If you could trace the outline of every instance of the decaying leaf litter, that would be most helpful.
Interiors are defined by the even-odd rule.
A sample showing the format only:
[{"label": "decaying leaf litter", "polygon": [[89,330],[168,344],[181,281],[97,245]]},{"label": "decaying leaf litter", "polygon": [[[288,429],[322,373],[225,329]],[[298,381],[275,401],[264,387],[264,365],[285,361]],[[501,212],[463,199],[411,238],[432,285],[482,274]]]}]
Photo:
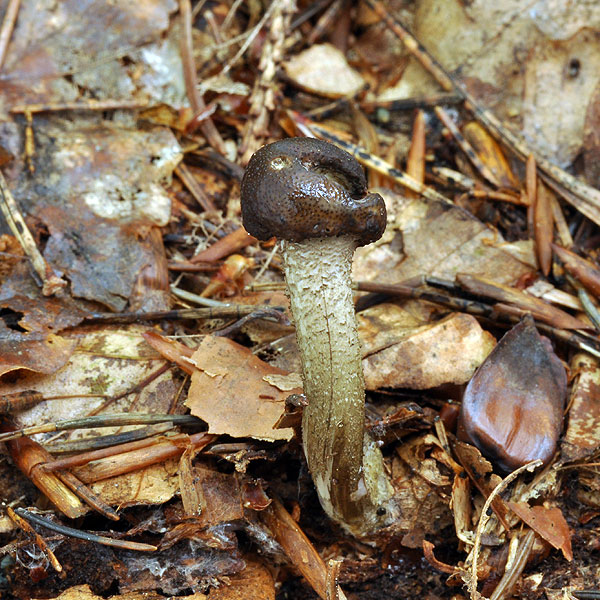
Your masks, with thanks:
[{"label": "decaying leaf litter", "polygon": [[[203,2],[147,0],[134,5],[5,1],[0,53],[3,226],[0,294],[2,438],[25,429],[2,447],[1,591],[8,598],[184,597],[197,598],[313,598],[452,597],[521,598],[592,597],[600,586],[598,446],[597,226],[600,222],[597,162],[598,55],[594,41],[600,9],[583,1],[567,10],[553,2],[516,3],[402,2]],[[307,135],[327,140],[354,154],[366,169],[368,188],[385,198],[388,225],[380,241],[357,249],[353,277],[367,399],[365,429],[381,448],[397,511],[393,523],[362,538],[349,535],[323,513],[300,445],[303,408],[301,369],[276,240],[257,242],[240,227],[240,181],[249,158],[262,145],[282,138]]]}]

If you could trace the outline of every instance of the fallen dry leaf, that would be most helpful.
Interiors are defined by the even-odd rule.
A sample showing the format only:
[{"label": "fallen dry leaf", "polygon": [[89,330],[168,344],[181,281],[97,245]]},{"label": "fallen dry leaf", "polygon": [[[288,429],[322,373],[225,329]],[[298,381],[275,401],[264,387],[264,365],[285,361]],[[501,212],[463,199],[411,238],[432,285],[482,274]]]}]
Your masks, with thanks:
[{"label": "fallen dry leaf", "polygon": [[[526,8],[521,2],[497,3],[424,0],[417,4],[411,29],[418,39],[448,71],[458,70],[466,88],[485,106],[493,109],[499,118],[511,123],[545,155],[559,164],[568,164],[574,159],[582,145],[586,112],[600,77],[600,54],[597,47],[589,43],[589,27],[596,28],[600,20],[600,7],[594,3],[581,2],[568,7],[562,2],[536,1]],[[403,98],[436,93],[440,88],[415,60],[410,60],[403,76],[396,85],[382,93],[379,99]]]},{"label": "fallen dry leaf", "polygon": [[448,383],[460,384],[466,383],[496,345],[493,336],[482,329],[473,316],[455,313],[435,322],[407,320],[407,313],[402,307],[392,304],[381,304],[358,314],[359,330],[363,347],[363,367],[367,389],[374,390],[382,387],[395,388],[428,389]]},{"label": "fallen dry leaf", "polygon": [[17,370],[22,370],[49,375],[57,371],[66,364],[77,345],[77,340],[68,339],[58,335],[31,333],[27,334],[12,330],[2,321],[0,325],[0,375]]},{"label": "fallen dry leaf", "polygon": [[557,507],[535,506],[530,507],[528,504],[520,502],[508,502],[509,507],[528,525],[545,540],[555,548],[560,549],[567,560],[571,561],[573,558],[571,543],[571,535],[570,530],[561,510]]},{"label": "fallen dry leaf", "polygon": [[384,197],[388,214],[388,228],[378,243],[356,249],[352,277],[357,281],[376,281],[380,283],[398,283],[418,276],[427,275],[453,280],[457,273],[466,273],[488,278],[499,283],[509,284],[515,282],[523,275],[535,271],[535,266],[516,259],[511,253],[503,248],[504,241],[500,235],[489,228],[471,214],[456,206],[450,206],[440,202],[421,199],[409,199],[384,189],[375,189]]},{"label": "fallen dry leaf", "polygon": [[[185,483],[194,487],[198,504],[198,514],[196,518],[197,523],[203,528],[216,526],[241,520],[244,515],[243,504],[239,482],[234,474],[228,474],[219,472],[197,464],[192,470],[192,480]],[[184,502],[185,514],[191,514],[190,509]]]},{"label": "fallen dry leaf", "polygon": [[268,383],[264,377],[270,375],[286,375],[286,372],[271,366],[254,356],[250,350],[228,339],[220,337],[205,336],[190,360],[196,369],[192,376],[190,389],[185,403],[190,409],[191,414],[199,417],[209,423],[209,433],[226,434],[236,437],[248,437],[272,441],[292,438],[293,429],[273,429],[274,425],[285,412],[285,398],[292,393],[301,393],[301,389],[283,392],[277,387]]},{"label": "fallen dry leaf", "polygon": [[170,500],[179,492],[178,465],[178,460],[172,459],[160,463],[148,466],[140,470],[88,484],[90,488],[105,502],[111,506],[122,508],[129,506],[161,504]]},{"label": "fallen dry leaf", "polygon": [[469,274],[459,273],[456,277],[457,283],[465,290],[475,295],[493,299],[501,303],[513,305],[521,310],[529,312],[537,319],[558,328],[573,329],[585,329],[590,328],[588,324],[537,297],[527,294],[515,288],[500,284],[484,278],[473,276]]},{"label": "fallen dry leaf", "polygon": [[136,4],[118,5],[100,3],[90,5],[71,0],[58,3],[32,0],[26,0],[21,3],[19,18],[9,46],[4,68],[5,76],[0,87],[0,109],[4,115],[16,104],[49,103],[74,101],[86,89],[94,99],[125,99],[129,101],[137,97],[138,102],[147,102],[148,97],[171,102],[175,105],[182,104],[184,95],[180,63],[173,43],[161,39],[169,25],[169,16],[177,7],[175,0],[143,0]]}]

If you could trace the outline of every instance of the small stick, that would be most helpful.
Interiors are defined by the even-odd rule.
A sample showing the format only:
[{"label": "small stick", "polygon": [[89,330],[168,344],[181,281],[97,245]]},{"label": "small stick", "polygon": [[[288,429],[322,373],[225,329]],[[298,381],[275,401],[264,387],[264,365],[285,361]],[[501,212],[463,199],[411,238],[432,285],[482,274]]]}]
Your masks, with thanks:
[{"label": "small stick", "polygon": [[118,395],[110,397],[99,406],[90,412],[89,416],[97,415],[113,404],[117,401],[131,394],[140,392],[153,381],[174,367],[170,362],[167,362],[160,367],[137,384]]},{"label": "small stick", "polygon": [[6,53],[13,31],[17,18],[21,2],[21,0],[10,0],[10,1],[6,10],[4,19],[0,33],[0,70],[4,66],[4,62],[6,57]]},{"label": "small stick", "polygon": [[560,204],[556,196],[552,194],[551,199],[551,208],[557,231],[559,241],[562,246],[568,249],[574,245],[573,239]]},{"label": "small stick", "polygon": [[37,443],[26,437],[16,440],[9,441],[7,447],[15,464],[54,505],[59,510],[69,518],[78,518],[86,513],[87,509],[77,496],[53,473],[47,473],[41,470],[40,465],[53,457]]},{"label": "small stick", "polygon": [[49,472],[67,469],[84,465],[92,461],[111,456],[147,447],[155,444],[160,437],[151,437],[144,439],[130,442],[90,451],[77,455],[49,461],[41,465],[42,470]]},{"label": "small stick", "polygon": [[54,422],[42,425],[38,425],[25,428],[0,434],[0,442],[3,442],[36,434],[73,429],[146,424],[150,424],[164,422],[171,422],[177,425],[198,425],[203,423],[202,420],[191,415],[177,415],[129,413],[122,413],[79,418]]},{"label": "small stick", "polygon": [[540,269],[546,278],[550,272],[552,264],[552,256],[553,218],[550,201],[550,197],[553,193],[541,182],[539,182],[534,207],[534,226],[536,251]]},{"label": "small stick", "polygon": [[27,534],[33,538],[35,543],[46,556],[54,569],[59,573],[63,572],[62,566],[53,552],[42,537],[31,527],[31,525],[9,506],[7,508],[7,514],[11,520]]},{"label": "small stick", "polygon": [[[200,113],[207,108],[197,89],[197,84],[196,69],[193,56],[191,7],[190,0],[179,0],[179,6],[181,21],[180,50],[181,54],[187,95],[194,114]],[[216,127],[211,119],[207,118],[200,123],[200,127],[209,144],[222,155],[226,155],[227,151],[224,143]]]},{"label": "small stick", "polygon": [[111,313],[93,313],[85,317],[83,323],[88,324],[102,323],[113,324],[123,324],[144,321],[169,320],[241,318],[257,310],[273,313],[271,318],[277,318],[276,314],[284,311],[283,307],[260,305],[222,304],[218,307],[192,308],[166,311],[144,312],[126,312],[117,314]]},{"label": "small stick", "polygon": [[218,436],[205,433],[198,433],[190,436],[182,434],[162,441],[147,447],[100,459],[91,464],[76,468],[77,477],[86,483],[95,482],[136,471],[181,455],[188,446],[196,450],[200,450],[217,439]]},{"label": "small stick", "polygon": [[316,24],[309,35],[306,40],[306,45],[312,45],[317,42],[320,38],[324,36],[327,31],[339,17],[338,14],[347,0],[333,0],[325,11],[318,20]]},{"label": "small stick", "polygon": [[[407,158],[406,173],[416,181],[423,184],[425,180],[426,129],[425,124],[425,114],[423,110],[418,110],[414,119],[411,143]],[[410,197],[414,197],[415,193],[409,190],[406,194]]]},{"label": "small stick", "polygon": [[257,242],[256,238],[247,233],[243,226],[228,234],[223,237],[209,247],[195,255],[190,260],[191,263],[207,262],[211,263],[221,259],[250,245]]},{"label": "small stick", "polygon": [[340,599],[339,576],[342,560],[336,559],[330,559],[327,564],[326,593],[326,600],[338,600]]},{"label": "small stick", "polygon": [[124,540],[120,540],[83,531],[55,523],[38,515],[18,507],[15,511],[18,515],[31,522],[50,530],[67,536],[118,548],[139,551],[155,551],[159,548],[153,545]]},{"label": "small stick", "polygon": [[488,510],[493,500],[517,477],[522,473],[526,471],[532,471],[543,464],[541,460],[537,459],[517,469],[504,478],[494,489],[486,500],[484,505],[481,510],[480,518],[477,526],[474,545],[472,552],[473,554],[471,568],[471,577],[468,586],[470,594],[472,600],[478,600],[477,585],[478,580],[477,565],[483,529],[489,519]]},{"label": "small stick", "polygon": [[57,275],[52,268],[45,260],[39,251],[34,239],[25,222],[4,177],[0,171],[0,208],[12,233],[20,243],[32,266],[36,283],[41,286],[43,295],[48,296],[56,294],[68,284]]},{"label": "small stick", "polygon": [[210,198],[206,194],[190,170],[185,163],[180,163],[175,169],[175,174],[176,174],[204,211],[212,212],[216,211],[216,207]]},{"label": "small stick", "polygon": [[107,397],[102,394],[79,394],[44,397],[42,393],[36,390],[26,390],[24,391],[0,396],[0,415],[5,414],[12,414],[26,410],[48,400],[52,400],[91,397],[89,398]]},{"label": "small stick", "polygon": [[56,474],[58,478],[82,500],[89,506],[104,516],[114,521],[118,521],[120,518],[117,512],[104,501],[73,474],[65,471]]},{"label": "small stick", "polygon": [[73,441],[44,444],[44,448],[52,454],[86,452],[96,449],[100,449],[127,443],[165,433],[175,428],[172,423],[166,422],[123,432],[116,434],[80,439]]},{"label": "small stick", "polygon": [[[291,562],[303,575],[321,599],[325,599],[327,595],[327,568],[323,560],[318,553],[303,531],[278,499],[273,499],[272,503],[263,511],[259,513],[261,518],[265,523],[273,535],[275,539],[281,546]],[[346,596],[338,586],[339,600],[345,600]]]},{"label": "small stick", "polygon": [[366,110],[372,110],[376,108],[381,108],[393,111],[413,110],[419,108],[432,108],[439,105],[459,104],[463,102],[463,97],[457,93],[443,93],[433,94],[429,96],[409,98],[393,100],[368,100],[361,103],[361,107]]},{"label": "small stick", "polygon": [[516,555],[516,559],[512,562],[510,568],[506,570],[491,595],[490,600],[499,600],[510,596],[513,588],[526,566],[535,542],[536,536],[534,530],[529,530],[523,537],[519,544]]},{"label": "small stick", "polygon": [[553,249],[565,268],[572,276],[576,278],[589,290],[597,297],[600,297],[600,271],[595,264],[571,251],[553,243]]}]

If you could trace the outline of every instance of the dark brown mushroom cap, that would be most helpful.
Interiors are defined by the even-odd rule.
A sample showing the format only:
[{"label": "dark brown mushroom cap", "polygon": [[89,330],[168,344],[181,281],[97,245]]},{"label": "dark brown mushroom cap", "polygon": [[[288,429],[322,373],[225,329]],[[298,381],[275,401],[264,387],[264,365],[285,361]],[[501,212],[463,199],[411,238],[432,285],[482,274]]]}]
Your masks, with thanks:
[{"label": "dark brown mushroom cap", "polygon": [[365,175],[360,165],[350,154],[327,142],[311,138],[287,138],[262,147],[251,157],[243,177],[241,187],[241,203],[243,224],[247,231],[258,239],[266,240],[272,237],[298,242],[308,238],[348,235],[354,236],[358,245],[365,245],[380,238],[386,227],[386,211],[384,202],[379,194],[367,192]]}]

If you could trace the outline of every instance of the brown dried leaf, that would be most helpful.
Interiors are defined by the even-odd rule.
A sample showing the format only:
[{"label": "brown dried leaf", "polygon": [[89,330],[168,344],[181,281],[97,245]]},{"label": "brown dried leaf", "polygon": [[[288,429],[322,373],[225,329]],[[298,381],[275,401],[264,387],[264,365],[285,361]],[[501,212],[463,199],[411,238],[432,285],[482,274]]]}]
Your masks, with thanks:
[{"label": "brown dried leaf", "polygon": [[[85,584],[72,587],[66,590],[52,600],[165,600],[164,595],[157,592],[148,591],[132,592],[110,596],[108,599],[104,596],[99,596],[93,593],[89,585]],[[206,600],[206,595],[199,593],[188,596],[178,596],[178,600]]]},{"label": "brown dried leaf", "polygon": [[327,568],[323,560],[304,532],[284,507],[279,500],[274,499],[270,506],[260,513],[260,518],[268,527],[276,541],[281,545],[292,564],[300,571],[321,598],[326,597],[327,583]]},{"label": "brown dried leaf", "polygon": [[525,503],[508,502],[509,507],[528,525],[545,540],[556,549],[560,549],[567,560],[571,561],[573,557],[572,551],[570,530],[561,510],[557,507],[535,506],[531,507]]},{"label": "brown dried leaf", "polygon": [[541,338],[530,317],[520,322],[504,336],[477,372],[465,390],[460,415],[460,424],[468,438],[486,455],[502,469],[509,471],[539,458],[547,463],[552,459],[562,427],[564,402],[566,393],[566,374],[561,362],[551,349],[549,341]]},{"label": "brown dried leaf", "polygon": [[554,224],[551,206],[552,196],[553,192],[546,187],[542,182],[538,181],[538,187],[534,205],[534,226],[536,249],[540,269],[545,276],[548,276],[551,268],[552,258],[552,250],[553,228]]},{"label": "brown dried leaf", "polygon": [[28,371],[49,375],[57,371],[66,364],[77,345],[77,340],[69,339],[54,334],[24,334],[19,331],[14,331],[8,328],[2,320],[0,324],[0,375],[13,371],[21,369]]},{"label": "brown dried leaf", "polygon": [[587,354],[578,354],[573,357],[570,365],[572,373],[577,375],[571,390],[571,397],[568,415],[568,426],[561,444],[561,456],[563,461],[568,462],[582,459],[595,453],[600,446],[600,371],[598,360]]},{"label": "brown dried leaf", "polygon": [[583,155],[585,174],[589,184],[597,188],[600,187],[600,81],[596,86],[587,109],[584,131],[584,140]]},{"label": "brown dried leaf", "polygon": [[[588,32],[600,24],[600,8],[597,3],[534,2],[529,10],[523,10],[523,4],[517,0],[500,3],[424,0],[418,3],[411,29],[418,39],[449,72],[459,71],[462,84],[486,107],[492,107],[498,118],[510,123],[528,139],[535,140],[535,146],[545,156],[558,164],[570,164],[581,148],[586,111],[593,99],[592,94],[600,78],[600,52]],[[396,86],[382,95],[381,99],[404,98],[438,92],[437,83],[413,60]]]},{"label": "brown dried leaf", "polygon": [[[195,518],[202,527],[210,527],[243,519],[243,505],[239,483],[235,475],[222,473],[200,466],[194,466],[193,471],[193,481],[191,482],[195,489],[200,504],[197,508],[199,515]],[[185,513],[190,514],[187,509]]]},{"label": "brown dried leaf", "polygon": [[270,440],[291,439],[294,430],[288,428],[275,430],[273,427],[285,411],[285,398],[292,393],[301,393],[301,389],[283,392],[275,386],[268,383],[264,378],[269,375],[288,375],[285,371],[273,367],[254,356],[250,350],[226,338],[206,336],[190,359],[196,368],[192,375],[191,384],[186,402],[192,414],[201,418],[209,424],[209,433],[224,433],[236,437],[252,437],[256,439]]},{"label": "brown dried leaf", "polygon": [[[29,426],[88,415],[95,412],[107,401],[104,397],[84,397],[89,394],[120,395],[156,372],[164,363],[163,359],[148,346],[142,335],[148,328],[134,325],[122,328],[107,328],[71,333],[68,342],[78,345],[64,366],[50,375],[25,374],[11,382],[0,382],[0,395],[14,394],[28,390],[40,392],[44,397],[72,395],[73,397],[48,401],[20,413],[17,418],[19,426]],[[171,369],[157,378],[135,394],[120,399],[109,404],[104,412],[125,412],[129,411],[150,413],[167,412],[179,387],[175,372]],[[114,433],[124,429],[114,427],[110,428],[79,430],[65,434],[64,440]],[[38,353],[41,359],[44,354]]]},{"label": "brown dried leaf", "polygon": [[363,344],[363,363],[366,387],[373,390],[383,387],[421,389],[433,388],[446,383],[462,384],[467,382],[496,344],[492,335],[482,329],[474,317],[463,314],[452,314],[434,323],[420,322],[409,319],[406,311],[394,304],[383,304],[358,314],[359,330]]}]

